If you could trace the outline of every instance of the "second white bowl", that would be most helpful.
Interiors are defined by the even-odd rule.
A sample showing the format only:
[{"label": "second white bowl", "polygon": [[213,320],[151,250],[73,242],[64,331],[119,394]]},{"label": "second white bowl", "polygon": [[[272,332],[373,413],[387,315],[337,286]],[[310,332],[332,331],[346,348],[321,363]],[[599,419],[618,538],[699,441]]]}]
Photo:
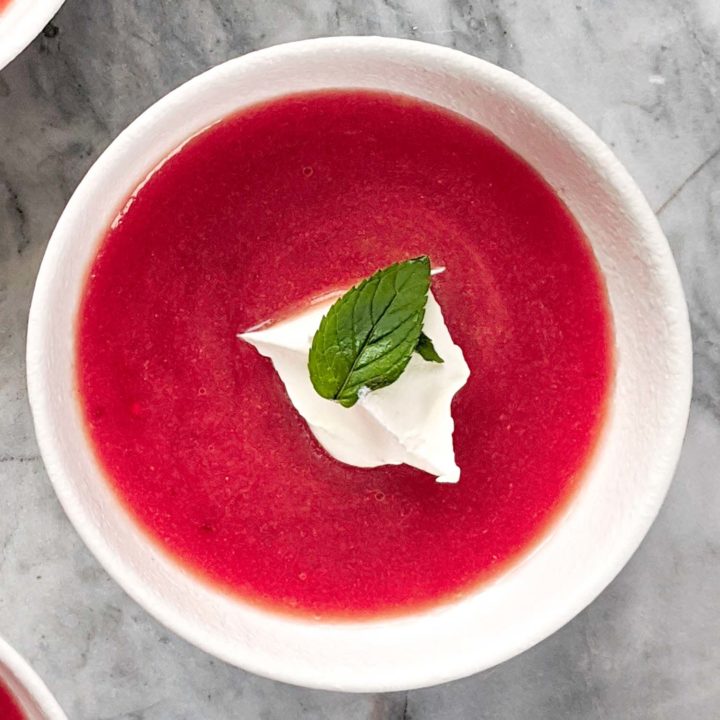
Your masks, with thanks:
[{"label": "second white bowl", "polygon": [[43,29],[59,10],[65,0],[11,0],[4,10],[0,11],[0,70],[14,59]]},{"label": "second white bowl", "polygon": [[64,713],[43,682],[26,661],[6,642],[0,637],[0,683],[6,686],[21,708],[28,720],[67,720]]}]

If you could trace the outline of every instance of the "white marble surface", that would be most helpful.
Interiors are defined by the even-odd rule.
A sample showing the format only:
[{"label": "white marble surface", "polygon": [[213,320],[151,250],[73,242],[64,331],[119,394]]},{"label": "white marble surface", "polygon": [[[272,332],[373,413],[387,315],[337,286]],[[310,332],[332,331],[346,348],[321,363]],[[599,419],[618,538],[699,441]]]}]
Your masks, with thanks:
[{"label": "white marble surface", "polygon": [[[709,0],[293,0],[69,0],[54,21],[23,55],[0,73],[0,632],[33,662],[73,720],[293,720],[297,718],[340,720],[499,720],[509,718],[592,720],[716,720],[720,715],[720,269],[720,1]],[[687,441],[674,485],[655,526],[623,573],[588,610],[540,646],[484,674],[436,688],[384,696],[352,696],[304,690],[261,679],[220,663],[165,631],[120,590],[83,546],[59,507],[37,454],[26,397],[24,363],[26,318],[35,274],[54,223],[80,177],[119,130],[156,99],[181,82],[212,65],[249,50],[292,39],[335,34],[386,34],[454,46],[520,73],[572,108],[614,148],[657,209],[678,261],[690,304],[695,342],[695,391]]]}]

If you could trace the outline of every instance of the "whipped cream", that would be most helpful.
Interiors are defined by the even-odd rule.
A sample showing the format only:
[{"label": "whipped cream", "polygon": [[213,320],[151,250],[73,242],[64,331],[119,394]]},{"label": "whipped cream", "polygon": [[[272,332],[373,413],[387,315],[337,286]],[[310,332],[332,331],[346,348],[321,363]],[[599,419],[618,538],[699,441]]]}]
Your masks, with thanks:
[{"label": "whipped cream", "polygon": [[372,467],[391,464],[407,464],[435,475],[438,482],[456,483],[461,473],[456,463],[452,437],[455,424],[450,411],[453,396],[465,385],[470,373],[460,348],[454,344],[444,321],[440,307],[434,297],[429,293],[423,328],[444,360],[442,364],[424,361],[416,352],[400,378],[389,386],[362,394],[354,406],[346,408],[317,394],[311,383],[307,363],[313,338],[322,318],[337,297],[325,298],[291,318],[240,334],[240,338],[254,346],[260,354],[270,358],[287,391],[291,401],[324,449],[338,461],[358,467]]}]

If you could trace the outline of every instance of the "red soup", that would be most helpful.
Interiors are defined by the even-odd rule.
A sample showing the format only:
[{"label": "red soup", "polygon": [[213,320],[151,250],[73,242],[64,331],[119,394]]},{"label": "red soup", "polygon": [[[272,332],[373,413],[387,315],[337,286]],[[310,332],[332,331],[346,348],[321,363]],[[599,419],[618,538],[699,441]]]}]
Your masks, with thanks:
[{"label": "red soup", "polygon": [[24,720],[25,716],[20,709],[18,704],[9,691],[3,684],[2,680],[0,680],[0,720]]},{"label": "red soup", "polygon": [[[246,110],[209,128],[168,159],[134,194],[103,240],[89,274],[78,321],[77,382],[91,442],[114,490],[147,533],[185,565],[240,597],[278,609],[326,617],[358,617],[410,611],[459,597],[515,562],[542,537],[577,488],[602,423],[612,375],[612,333],[604,284],[587,241],[562,202],[533,170],[486,130],[438,107],[401,96],[361,91],[335,91],[291,96]],[[271,363],[235,334],[331,287],[343,286],[391,262],[422,254],[448,269],[432,282],[453,339],[463,350],[472,375],[453,403],[456,457],[462,473],[458,485],[444,485],[406,465],[361,469],[340,464],[322,450],[290,402]]]}]

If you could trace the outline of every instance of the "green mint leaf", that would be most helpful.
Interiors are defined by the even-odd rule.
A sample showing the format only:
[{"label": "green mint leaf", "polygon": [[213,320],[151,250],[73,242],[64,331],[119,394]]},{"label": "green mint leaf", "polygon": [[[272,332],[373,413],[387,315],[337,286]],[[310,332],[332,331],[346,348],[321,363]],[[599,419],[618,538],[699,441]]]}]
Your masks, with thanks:
[{"label": "green mint leaf", "polygon": [[421,333],[430,281],[430,261],[426,255],[383,268],[350,290],[333,304],[322,320],[313,340],[309,355],[308,366],[313,387],[322,397],[337,401],[346,408],[356,404],[361,389],[374,390],[391,384],[397,380],[405,369],[418,343]]},{"label": "green mint leaf", "polygon": [[444,361],[442,357],[437,352],[431,339],[423,332],[421,332],[415,351],[425,360],[429,362],[443,363]]}]

